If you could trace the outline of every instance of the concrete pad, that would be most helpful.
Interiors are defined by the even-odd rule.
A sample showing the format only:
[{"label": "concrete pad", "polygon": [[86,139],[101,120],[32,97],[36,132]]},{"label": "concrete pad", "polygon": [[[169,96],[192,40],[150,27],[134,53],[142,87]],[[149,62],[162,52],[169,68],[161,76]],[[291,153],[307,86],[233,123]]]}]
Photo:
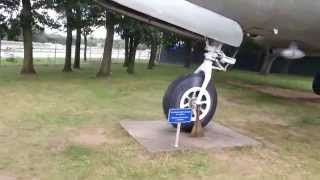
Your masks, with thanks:
[{"label": "concrete pad", "polygon": [[17,180],[17,178],[15,177],[10,176],[0,175],[0,180]]},{"label": "concrete pad", "polygon": [[181,133],[180,140],[180,147],[178,148],[173,147],[175,139],[176,129],[163,120],[164,121],[124,121],[120,122],[121,126],[136,140],[145,147],[147,151],[155,153],[156,152],[165,152],[181,150],[185,150],[202,149],[206,150],[213,149],[218,149],[231,148],[242,147],[257,146],[261,144],[253,139],[246,136],[240,134],[236,132],[231,129],[218,124],[212,124],[205,128],[205,137],[199,138],[193,138],[187,133]]}]

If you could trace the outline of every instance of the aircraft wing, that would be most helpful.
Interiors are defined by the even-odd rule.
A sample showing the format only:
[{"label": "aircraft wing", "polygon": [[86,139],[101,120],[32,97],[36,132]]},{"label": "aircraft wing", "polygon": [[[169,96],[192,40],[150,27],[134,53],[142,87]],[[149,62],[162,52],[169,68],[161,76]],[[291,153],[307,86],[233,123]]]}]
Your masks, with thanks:
[{"label": "aircraft wing", "polygon": [[241,26],[236,22],[221,15],[189,2],[185,0],[96,0],[96,2],[107,8],[120,13],[161,28],[191,37],[199,38],[199,36],[203,39],[208,38],[213,39],[222,43],[237,47],[241,45],[243,38],[243,32]]}]

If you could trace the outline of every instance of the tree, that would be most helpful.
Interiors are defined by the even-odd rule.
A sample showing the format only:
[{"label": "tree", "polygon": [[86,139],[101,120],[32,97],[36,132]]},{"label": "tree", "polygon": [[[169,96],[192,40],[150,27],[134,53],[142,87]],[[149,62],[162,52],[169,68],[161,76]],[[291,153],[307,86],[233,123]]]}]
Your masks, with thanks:
[{"label": "tree", "polygon": [[75,6],[75,20],[74,24],[76,31],[76,37],[75,50],[74,63],[73,68],[76,69],[80,69],[80,61],[81,43],[81,35],[82,21],[81,14],[82,16],[81,9],[81,5],[79,0],[74,6]]},{"label": "tree", "polygon": [[8,23],[7,22],[8,27],[7,25],[8,28],[6,34],[7,39],[13,41],[17,41],[19,40],[19,36],[23,33],[21,33],[20,23],[20,19],[16,18],[11,18],[7,21]]},{"label": "tree", "polygon": [[128,61],[129,59],[127,71],[129,74],[134,74],[135,61],[137,48],[140,43],[142,37],[141,36],[140,32],[136,32],[132,34],[129,38],[130,43],[129,44],[129,56]]},{"label": "tree", "polygon": [[112,52],[114,36],[116,19],[115,15],[107,10],[106,13],[106,28],[107,32],[105,41],[103,58],[101,62],[100,68],[97,74],[97,77],[107,77],[111,75],[111,70],[112,56]]},{"label": "tree", "polygon": [[127,17],[122,17],[120,21],[119,25],[116,29],[117,33],[120,34],[121,38],[125,41],[125,57],[123,67],[128,67],[129,61],[129,45],[130,41],[129,36],[129,30],[130,26],[129,26],[131,22],[129,18]]},{"label": "tree", "polygon": [[4,20],[6,18],[2,15],[0,15],[0,65],[1,63],[1,54],[2,40],[4,37],[8,28],[7,29],[7,25]]},{"label": "tree", "polygon": [[88,61],[87,60],[87,52],[88,42],[88,38],[87,40],[88,36],[94,31],[89,27],[87,28],[83,28],[83,32],[84,44],[84,52],[83,56],[84,58],[84,62]]},{"label": "tree", "polygon": [[123,34],[123,38],[125,41],[125,58],[123,66],[126,67],[128,67],[129,63],[129,53],[130,51],[129,46],[130,40],[128,30],[127,28],[122,31],[124,31]]},{"label": "tree", "polygon": [[23,64],[21,72],[23,74],[36,74],[34,67],[33,62],[33,49],[32,45],[33,39],[33,31],[38,30],[43,30],[43,25],[47,25],[52,27],[56,27],[56,25],[52,19],[48,15],[47,8],[48,2],[45,0],[23,0],[20,6],[20,0],[2,0],[0,3],[0,9],[2,13],[2,18],[6,19],[8,23],[9,28],[8,29],[8,39],[14,39],[20,32],[19,27],[21,27],[23,36],[24,46],[24,57]]},{"label": "tree", "polygon": [[151,50],[150,55],[150,57],[148,65],[148,69],[152,70],[155,65],[155,62],[157,55],[158,48],[161,42],[161,32],[157,29],[153,27],[149,26],[151,27],[147,27],[145,33],[145,38],[144,43],[149,46]]},{"label": "tree", "polygon": [[127,72],[130,74],[134,74],[135,70],[135,65],[136,53],[138,45],[141,43],[143,36],[143,29],[142,24],[137,22],[133,22],[131,25],[132,29],[129,30],[129,42],[128,63]]},{"label": "tree", "polygon": [[34,68],[33,61],[33,48],[32,41],[33,43],[32,30],[32,23],[33,19],[32,14],[32,9],[30,0],[22,0],[22,6],[21,21],[23,33],[24,53],[24,57],[23,66],[21,72],[23,74],[35,74],[36,72]]},{"label": "tree", "polygon": [[93,30],[93,28],[104,25],[104,22],[102,17],[104,16],[104,10],[102,10],[102,8],[96,6],[93,2],[93,0],[76,0],[76,4],[74,6],[75,16],[74,23],[74,27],[76,30],[76,34],[75,53],[74,68],[76,69],[80,69],[80,63],[81,41],[81,35],[83,35],[84,39],[84,61],[86,61],[87,57],[86,52],[87,54],[87,37]]},{"label": "tree", "polygon": [[18,31],[19,27],[19,23],[17,22],[18,16],[19,15],[14,15],[13,11],[14,12],[18,12],[19,8],[19,3],[21,3],[17,0],[4,0],[0,1],[0,13],[1,11],[0,18],[0,33],[1,39],[5,37],[6,36],[10,36],[12,29],[15,28],[15,34],[13,35],[17,36],[17,34],[20,34],[20,31]]},{"label": "tree", "polygon": [[50,4],[51,7],[55,9],[58,14],[61,14],[59,15],[67,20],[63,22],[63,23],[67,33],[66,42],[66,48],[65,61],[64,65],[63,72],[72,72],[72,30],[73,32],[75,21],[74,23],[75,15],[75,5],[77,4],[78,0],[52,0]]},{"label": "tree", "polygon": [[125,55],[125,61],[124,66],[127,67],[127,71],[130,75],[134,73],[135,59],[137,48],[140,43],[143,42],[144,38],[144,34],[146,26],[140,22],[134,20],[127,17],[123,17],[125,18],[122,18],[118,27],[117,26],[117,31],[125,41]]},{"label": "tree", "polygon": [[[5,36],[7,31],[8,31],[8,25],[6,19],[6,17],[2,14],[0,14],[0,65],[1,63],[1,46],[2,40]],[[0,11],[4,11],[3,10],[0,6]]]},{"label": "tree", "polygon": [[22,28],[24,47],[24,57],[23,66],[21,72],[23,74],[35,74],[36,72],[34,68],[33,61],[33,31],[38,30],[43,31],[44,27],[40,25],[47,25],[51,27],[56,27],[58,26],[49,16],[47,11],[44,11],[48,8],[46,0],[22,0],[22,9],[20,15],[21,23],[20,23]]},{"label": "tree", "polygon": [[86,63],[87,59],[87,51],[88,41],[87,37],[93,32],[93,29],[101,26],[105,25],[105,10],[99,6],[97,6],[91,1],[93,0],[88,0],[88,2],[81,12],[82,13],[81,16],[82,17],[81,22],[82,33],[84,40],[84,60]]},{"label": "tree", "polygon": [[19,3],[18,1],[4,0],[0,2],[0,12],[1,10],[0,19],[0,65],[1,63],[1,55],[2,39],[5,37],[10,40],[15,39],[20,33],[19,23],[16,19],[16,17],[13,17],[12,13],[12,11],[18,11]]},{"label": "tree", "polygon": [[72,56],[71,58],[72,50],[72,20],[73,16],[71,11],[67,9],[69,9],[69,7],[65,7],[66,14],[67,18],[66,28],[67,28],[66,47],[65,63],[64,65],[63,72],[72,72]]}]

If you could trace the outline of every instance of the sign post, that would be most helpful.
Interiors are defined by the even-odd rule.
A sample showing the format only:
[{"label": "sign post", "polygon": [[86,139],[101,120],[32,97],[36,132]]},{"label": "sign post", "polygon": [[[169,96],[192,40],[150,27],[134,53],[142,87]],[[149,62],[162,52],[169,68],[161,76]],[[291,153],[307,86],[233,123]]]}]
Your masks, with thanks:
[{"label": "sign post", "polygon": [[191,123],[192,119],[192,109],[170,109],[169,112],[168,118],[168,122],[171,124],[175,124],[177,125],[177,129],[175,142],[174,147],[177,148],[179,147],[179,142],[181,129],[181,125],[184,123]]},{"label": "sign post", "polygon": [[174,146],[176,148],[180,147],[179,146],[179,141],[181,129],[181,123],[178,123],[177,127],[176,138]]}]

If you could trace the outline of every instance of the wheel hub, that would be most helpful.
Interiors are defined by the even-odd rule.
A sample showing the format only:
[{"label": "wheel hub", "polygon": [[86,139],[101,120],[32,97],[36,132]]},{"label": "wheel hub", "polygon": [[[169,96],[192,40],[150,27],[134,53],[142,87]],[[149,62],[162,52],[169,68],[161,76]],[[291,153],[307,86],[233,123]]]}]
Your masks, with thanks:
[{"label": "wheel hub", "polygon": [[190,105],[189,106],[193,109],[195,109],[197,105],[196,103],[197,99],[196,98],[192,98],[190,101]]},{"label": "wheel hub", "polygon": [[[200,93],[201,88],[199,87],[193,87],[185,92],[182,97],[180,101],[180,108],[191,108],[194,110],[196,109],[197,103],[198,98]],[[200,101],[200,113],[199,111],[200,116],[199,119],[201,120],[209,113],[211,106],[211,99],[209,94],[208,91],[205,91]],[[192,121],[195,121],[196,119],[195,111],[193,111],[192,117]]]}]

